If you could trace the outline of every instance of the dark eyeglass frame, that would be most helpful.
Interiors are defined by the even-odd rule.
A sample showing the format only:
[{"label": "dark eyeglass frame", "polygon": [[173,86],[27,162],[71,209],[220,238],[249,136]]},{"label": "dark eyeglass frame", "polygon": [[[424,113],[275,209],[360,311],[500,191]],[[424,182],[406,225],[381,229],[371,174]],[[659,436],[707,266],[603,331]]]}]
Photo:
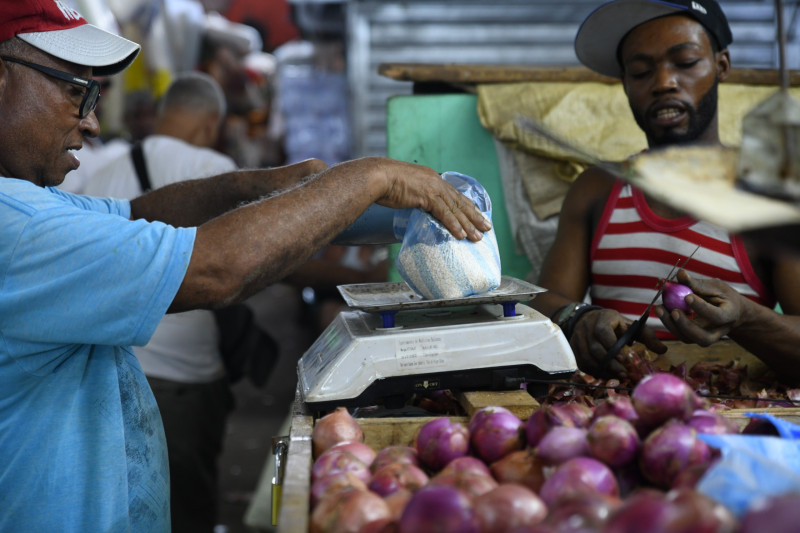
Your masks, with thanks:
[{"label": "dark eyeglass frame", "polygon": [[83,78],[72,74],[16,58],[5,56],[0,56],[2,60],[23,65],[52,77],[86,89],[84,92],[79,108],[79,115],[82,119],[87,117],[95,108],[99,99],[101,86],[96,80]]}]

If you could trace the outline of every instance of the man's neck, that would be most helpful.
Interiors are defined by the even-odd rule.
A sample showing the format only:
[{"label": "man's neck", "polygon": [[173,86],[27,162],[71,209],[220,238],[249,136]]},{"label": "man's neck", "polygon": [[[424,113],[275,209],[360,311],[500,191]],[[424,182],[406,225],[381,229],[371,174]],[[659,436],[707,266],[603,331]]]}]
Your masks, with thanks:
[{"label": "man's neck", "polygon": [[209,117],[205,114],[199,112],[195,114],[181,113],[174,112],[160,117],[156,125],[154,133],[161,135],[173,137],[184,141],[195,146],[208,148],[213,146],[215,139],[213,139],[209,133]]}]

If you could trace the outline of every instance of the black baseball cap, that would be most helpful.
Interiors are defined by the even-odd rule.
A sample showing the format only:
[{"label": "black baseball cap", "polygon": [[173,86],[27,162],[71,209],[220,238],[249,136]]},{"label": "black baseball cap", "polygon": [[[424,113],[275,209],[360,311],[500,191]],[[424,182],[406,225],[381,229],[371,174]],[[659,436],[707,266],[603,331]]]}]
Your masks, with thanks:
[{"label": "black baseball cap", "polygon": [[727,18],[716,0],[613,0],[602,5],[589,14],[580,27],[575,39],[575,50],[578,58],[585,66],[604,75],[618,78],[622,78],[622,70],[618,60],[617,53],[620,44],[626,35],[637,26],[654,19],[665,16],[681,14],[693,18],[703,25],[716,40],[720,49],[726,49],[733,39]]}]

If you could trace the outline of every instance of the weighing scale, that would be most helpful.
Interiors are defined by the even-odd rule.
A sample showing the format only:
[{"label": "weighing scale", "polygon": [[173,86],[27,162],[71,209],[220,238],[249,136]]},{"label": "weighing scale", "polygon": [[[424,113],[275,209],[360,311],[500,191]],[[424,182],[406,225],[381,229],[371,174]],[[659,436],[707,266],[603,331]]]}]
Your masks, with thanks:
[{"label": "weighing scale", "polygon": [[338,407],[361,407],[381,403],[388,408],[398,408],[412,394],[444,390],[503,390],[518,389],[530,380],[538,383],[569,378],[578,368],[570,346],[560,329],[541,313],[519,302],[528,302],[545,289],[505,275],[498,288],[480,295],[453,299],[426,300],[412,291],[405,282],[394,282],[344,285],[337,287],[349,309],[340,313],[298,361],[299,391],[309,410],[326,411]]}]

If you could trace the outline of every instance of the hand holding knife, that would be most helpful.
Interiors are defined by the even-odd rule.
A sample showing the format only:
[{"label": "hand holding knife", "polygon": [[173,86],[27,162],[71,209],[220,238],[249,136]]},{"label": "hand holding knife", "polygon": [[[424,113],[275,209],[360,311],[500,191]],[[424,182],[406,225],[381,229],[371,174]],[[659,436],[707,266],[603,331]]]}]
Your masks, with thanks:
[{"label": "hand holding knife", "polygon": [[684,268],[700,247],[699,244],[690,255],[682,262],[679,260],[672,268],[667,275],[662,281],[655,295],[646,308],[643,314],[629,326],[623,335],[619,337],[612,347],[607,352],[601,363],[603,367],[607,366],[617,355],[624,346],[629,345],[638,340],[644,327],[648,319],[651,308],[661,296],[667,281],[674,281],[674,277],[680,269]]}]

